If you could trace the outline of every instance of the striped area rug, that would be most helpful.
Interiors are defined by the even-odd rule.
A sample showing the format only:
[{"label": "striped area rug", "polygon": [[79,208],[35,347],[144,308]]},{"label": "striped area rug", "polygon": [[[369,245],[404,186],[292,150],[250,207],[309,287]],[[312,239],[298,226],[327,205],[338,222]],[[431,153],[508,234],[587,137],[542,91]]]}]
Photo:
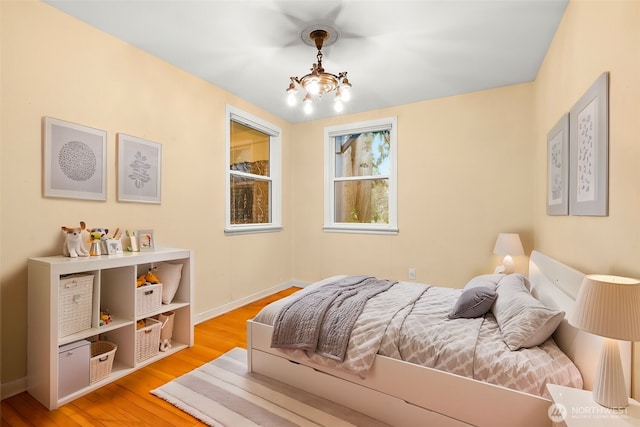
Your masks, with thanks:
[{"label": "striped area rug", "polygon": [[351,426],[381,427],[388,425],[358,412],[298,389],[258,374],[248,373],[246,363],[246,349],[235,348],[218,358],[150,392],[163,399],[205,423],[211,426],[242,427],[257,426],[282,427],[295,426],[328,426],[332,427]]}]

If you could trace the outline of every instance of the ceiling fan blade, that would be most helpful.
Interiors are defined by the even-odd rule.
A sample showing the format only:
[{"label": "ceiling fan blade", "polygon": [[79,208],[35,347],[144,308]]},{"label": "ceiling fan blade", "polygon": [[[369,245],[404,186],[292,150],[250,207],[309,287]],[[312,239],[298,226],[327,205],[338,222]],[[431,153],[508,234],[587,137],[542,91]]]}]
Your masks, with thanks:
[{"label": "ceiling fan blade", "polygon": [[337,19],[340,15],[342,11],[344,4],[345,3],[340,3],[335,7],[328,12],[324,17],[324,19],[333,23],[336,23]]}]

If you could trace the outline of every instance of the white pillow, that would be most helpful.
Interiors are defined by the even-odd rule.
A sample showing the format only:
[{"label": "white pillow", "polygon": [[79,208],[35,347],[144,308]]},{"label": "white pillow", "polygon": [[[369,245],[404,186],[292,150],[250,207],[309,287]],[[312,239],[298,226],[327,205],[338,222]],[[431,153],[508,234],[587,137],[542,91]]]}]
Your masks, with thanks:
[{"label": "white pillow", "polygon": [[512,350],[540,345],[550,337],[564,318],[565,312],[550,309],[545,306],[529,293],[526,278],[519,274],[512,274],[504,277],[499,283],[496,291],[498,295],[491,309],[499,326],[506,344]]},{"label": "white pillow", "polygon": [[162,304],[169,304],[172,302],[180,283],[183,264],[179,263],[175,264],[164,262],[158,262],[154,264],[156,268],[155,273],[156,276],[163,285],[162,288]]}]

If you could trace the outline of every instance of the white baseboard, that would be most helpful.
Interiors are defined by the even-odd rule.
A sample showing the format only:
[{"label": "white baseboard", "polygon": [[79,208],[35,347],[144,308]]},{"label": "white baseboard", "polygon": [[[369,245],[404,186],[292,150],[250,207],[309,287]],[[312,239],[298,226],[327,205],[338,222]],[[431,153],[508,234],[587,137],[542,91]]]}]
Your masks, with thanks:
[{"label": "white baseboard", "polygon": [[[276,286],[220,306],[208,311],[194,315],[193,318],[194,325],[198,324],[233,310],[275,293],[291,287],[305,287],[309,283],[293,281],[289,281]],[[0,384],[0,400],[16,395],[27,390],[27,378],[23,377],[8,383],[4,383]]]},{"label": "white baseboard", "polygon": [[307,282],[289,281],[273,287],[248,296],[228,303],[202,313],[195,314],[193,317],[194,324],[198,324],[211,319],[248,304],[288,288],[293,287],[305,287],[309,284]]},{"label": "white baseboard", "polygon": [[27,390],[27,379],[28,378],[24,377],[7,383],[2,383],[0,386],[0,400],[14,396]]}]

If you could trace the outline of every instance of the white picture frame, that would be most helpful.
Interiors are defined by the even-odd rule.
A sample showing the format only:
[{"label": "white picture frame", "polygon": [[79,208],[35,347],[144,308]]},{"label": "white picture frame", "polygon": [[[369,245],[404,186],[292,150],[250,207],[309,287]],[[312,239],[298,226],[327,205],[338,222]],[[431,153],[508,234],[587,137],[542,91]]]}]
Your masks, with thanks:
[{"label": "white picture frame", "polygon": [[161,179],[162,157],[162,145],[158,143],[118,132],[117,138],[118,154],[118,202],[161,203]]},{"label": "white picture frame", "polygon": [[569,114],[566,112],[547,134],[547,215],[568,215],[569,211],[569,121]]},{"label": "white picture frame", "polygon": [[585,93],[576,103],[570,111],[570,180],[570,206],[569,211],[571,215],[600,216],[608,216],[608,92],[609,72],[603,72]]},{"label": "white picture frame", "polygon": [[122,244],[120,239],[107,239],[105,243],[106,244],[107,252],[108,255],[122,254],[123,252]]},{"label": "white picture frame", "polygon": [[106,201],[107,185],[106,167],[107,163],[106,131],[50,117],[44,117],[43,124],[43,197],[52,197]]},{"label": "white picture frame", "polygon": [[152,251],[155,249],[155,245],[154,238],[152,230],[136,230],[135,234],[137,238],[137,245],[139,251]]}]

